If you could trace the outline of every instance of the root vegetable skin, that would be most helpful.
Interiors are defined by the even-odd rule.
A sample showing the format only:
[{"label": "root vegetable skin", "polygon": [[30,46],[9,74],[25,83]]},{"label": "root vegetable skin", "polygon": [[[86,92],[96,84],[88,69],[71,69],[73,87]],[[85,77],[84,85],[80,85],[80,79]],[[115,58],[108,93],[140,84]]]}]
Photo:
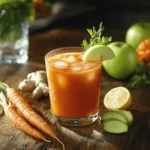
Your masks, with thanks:
[{"label": "root vegetable skin", "polygon": [[27,79],[25,79],[21,82],[20,83],[18,87],[19,90],[23,93],[27,92],[32,94],[31,98],[36,99],[38,99],[44,95],[44,96],[48,96],[49,94],[49,90],[47,80],[46,71],[39,70],[39,71],[34,72],[30,73],[27,75]]},{"label": "root vegetable skin", "polygon": [[47,85],[48,84],[42,83],[40,83],[39,86],[36,87],[32,93],[33,98],[37,99],[41,97],[42,95],[47,96],[49,95],[49,89]]},{"label": "root vegetable skin", "polygon": [[[22,96],[18,91],[12,88],[8,88],[7,91],[7,96],[9,100],[19,111],[21,115],[33,125],[40,129],[41,130],[48,130],[50,128],[48,124],[34,111],[33,110],[26,100]],[[52,134],[51,132],[52,136],[56,137],[55,136],[55,135],[51,130]]]},{"label": "root vegetable skin", "polygon": [[5,109],[5,113],[7,117],[13,124],[14,125],[18,128],[32,137],[46,141],[47,141],[42,134],[33,128],[22,118],[20,116],[16,111],[14,107],[8,107]]},{"label": "root vegetable skin", "polygon": [[19,91],[16,90],[12,88],[7,88],[7,92],[6,93],[8,98],[13,105],[14,103],[14,105],[19,111],[22,116],[31,124],[48,135],[55,139],[62,144],[63,148],[63,150],[65,149],[64,146],[64,145],[57,137],[54,132],[50,127],[46,121],[44,121],[44,119],[34,111],[25,99],[19,92]]},{"label": "root vegetable skin", "polygon": [[[49,125],[43,118],[34,111],[27,101],[22,95],[19,91],[13,88],[11,88],[6,84],[2,82],[0,82],[0,89],[6,92],[6,95],[9,100],[9,103],[13,104],[15,108],[16,108],[20,115],[22,117],[26,120],[32,125],[41,131],[58,141],[62,146],[63,150],[65,150],[65,147],[63,143],[56,135],[52,128]],[[1,104],[3,104],[4,108],[7,103],[0,103]],[[0,100],[2,99],[0,96]],[[5,99],[4,97],[3,99]]]},{"label": "root vegetable skin", "polygon": [[3,114],[4,109],[3,108],[0,104],[0,115]]},{"label": "root vegetable skin", "polygon": [[20,81],[19,88],[21,90],[23,91],[21,92],[32,92],[35,88],[35,81],[28,79],[24,79],[21,83]]},{"label": "root vegetable skin", "polygon": [[4,110],[5,114],[11,123],[17,128],[21,130],[32,137],[42,140],[46,141],[47,142],[51,142],[47,140],[46,140],[44,136],[38,131],[30,126],[19,114],[16,108],[9,103],[8,105],[7,102],[7,101],[2,93],[0,93],[0,103],[4,108]]},{"label": "root vegetable skin", "polygon": [[139,45],[136,51],[137,53],[138,61],[139,63],[143,61],[147,63],[149,63],[150,61],[150,39],[145,39],[147,40],[142,41]]},{"label": "root vegetable skin", "polygon": [[35,81],[36,86],[37,86],[41,83],[47,83],[46,72],[44,71],[40,71],[42,70],[38,71],[28,74],[27,77],[29,79]]}]

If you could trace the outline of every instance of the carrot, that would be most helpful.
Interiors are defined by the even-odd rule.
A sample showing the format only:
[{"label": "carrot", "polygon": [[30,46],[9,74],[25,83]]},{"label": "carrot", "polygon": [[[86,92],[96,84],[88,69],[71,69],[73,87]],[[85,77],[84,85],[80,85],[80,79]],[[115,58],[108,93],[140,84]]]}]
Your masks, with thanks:
[{"label": "carrot", "polygon": [[150,62],[150,39],[145,39],[147,40],[142,41],[139,45],[136,51],[137,53],[138,61],[139,63],[143,61],[147,63]]},{"label": "carrot", "polygon": [[53,130],[51,129],[49,125],[41,116],[36,113],[28,103],[24,97],[20,94],[20,92],[13,88],[9,88],[5,83],[0,82],[0,88],[6,91],[7,96],[9,100],[19,111],[22,116],[31,124],[45,133],[51,137],[55,139],[62,145],[63,149],[65,149],[65,146],[64,145],[55,134]]},{"label": "carrot", "polygon": [[41,133],[30,126],[18,113],[15,107],[9,104],[7,104],[7,101],[4,96],[3,93],[0,93],[0,103],[4,108],[5,115],[6,115],[8,119],[12,122],[13,125],[17,127],[17,128],[21,130],[32,137],[42,140],[46,141],[47,142],[51,142],[46,139],[45,138]]}]

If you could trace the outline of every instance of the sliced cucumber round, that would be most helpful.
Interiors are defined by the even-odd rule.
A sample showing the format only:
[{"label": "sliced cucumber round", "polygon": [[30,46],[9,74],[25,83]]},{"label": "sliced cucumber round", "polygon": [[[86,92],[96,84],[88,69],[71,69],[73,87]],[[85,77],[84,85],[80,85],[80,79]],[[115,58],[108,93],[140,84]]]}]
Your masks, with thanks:
[{"label": "sliced cucumber round", "polygon": [[117,119],[127,124],[127,120],[126,120],[125,116],[120,113],[113,111],[108,111],[110,112],[106,112],[102,114],[101,119],[104,120],[113,119]]},{"label": "sliced cucumber round", "polygon": [[128,125],[125,123],[117,119],[108,119],[102,122],[102,126],[105,131],[109,133],[113,133],[118,134],[124,133],[128,131]]},{"label": "sliced cucumber round", "polygon": [[123,115],[124,115],[125,119],[126,117],[127,123],[128,125],[132,124],[133,120],[133,116],[131,112],[126,110],[114,110],[117,112]]}]

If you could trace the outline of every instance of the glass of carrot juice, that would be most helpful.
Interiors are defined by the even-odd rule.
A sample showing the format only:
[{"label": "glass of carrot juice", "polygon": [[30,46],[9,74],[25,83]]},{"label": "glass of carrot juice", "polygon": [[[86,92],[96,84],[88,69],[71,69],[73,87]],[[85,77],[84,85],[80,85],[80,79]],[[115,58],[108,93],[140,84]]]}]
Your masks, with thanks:
[{"label": "glass of carrot juice", "polygon": [[101,75],[102,69],[102,60],[94,62],[86,62],[82,60],[83,50],[81,47],[65,47],[53,50],[47,53],[45,57],[45,62],[48,81],[49,87],[50,98],[51,110],[52,113],[59,122],[64,125],[75,126],[82,126],[91,124],[97,120],[98,118],[100,94]]}]

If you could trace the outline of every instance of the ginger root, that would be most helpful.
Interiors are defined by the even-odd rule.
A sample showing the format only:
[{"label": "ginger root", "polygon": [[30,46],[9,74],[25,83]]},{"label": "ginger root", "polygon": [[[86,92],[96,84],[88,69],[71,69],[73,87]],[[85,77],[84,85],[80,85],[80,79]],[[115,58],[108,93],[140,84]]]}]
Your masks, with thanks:
[{"label": "ginger root", "polygon": [[27,79],[25,79],[21,82],[20,83],[18,87],[18,89],[22,92],[27,92],[31,93],[31,97],[34,99],[38,99],[43,96],[48,96],[49,94],[49,90],[47,80],[46,71],[39,70],[39,71],[34,72],[30,73],[27,75]]},{"label": "ginger root", "polygon": [[2,106],[0,104],[0,115],[3,114],[4,111]]},{"label": "ginger root", "polygon": [[42,70],[38,71],[28,74],[27,77],[28,79],[36,81],[35,82],[36,87],[37,86],[41,83],[47,83],[47,81],[46,72],[44,71],[40,71]]},{"label": "ginger root", "polygon": [[49,89],[46,83],[40,83],[34,90],[32,94],[35,99],[36,97],[36,99],[42,96],[42,95],[47,96],[49,95]]},{"label": "ginger root", "polygon": [[36,85],[35,87],[35,81],[30,79],[24,79],[21,83],[20,81],[19,88],[22,92],[31,92],[35,89]]}]

